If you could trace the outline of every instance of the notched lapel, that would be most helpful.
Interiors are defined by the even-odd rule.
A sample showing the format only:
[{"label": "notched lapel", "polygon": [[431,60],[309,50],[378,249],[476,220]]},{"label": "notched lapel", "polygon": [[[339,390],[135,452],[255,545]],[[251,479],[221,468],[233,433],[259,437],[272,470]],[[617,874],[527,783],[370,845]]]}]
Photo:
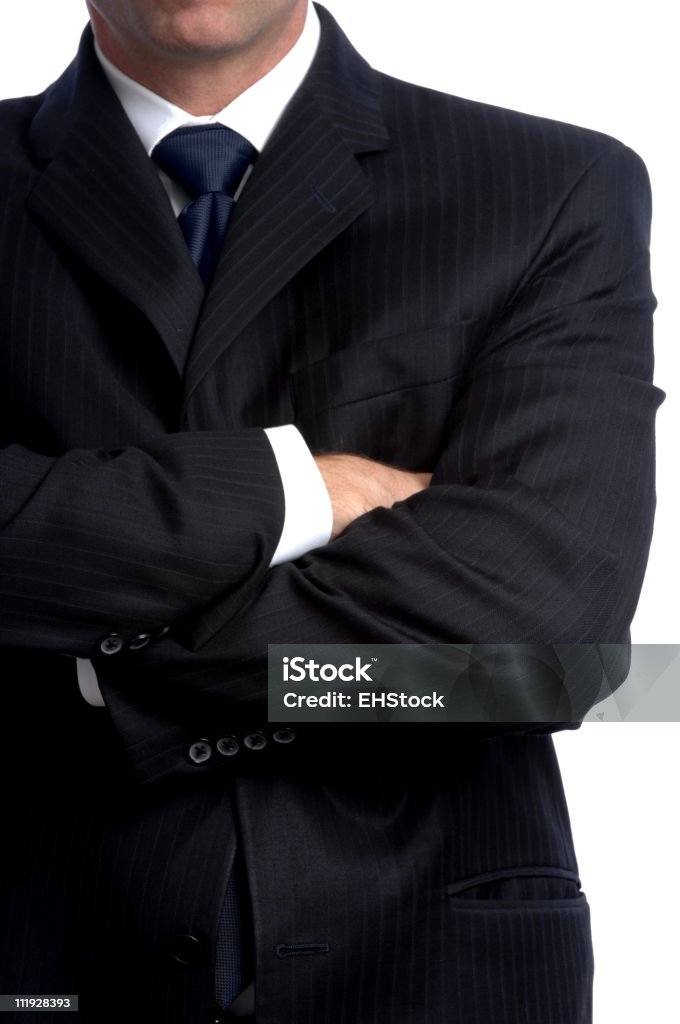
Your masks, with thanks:
[{"label": "notched lapel", "polygon": [[32,126],[32,142],[37,159],[45,167],[27,201],[27,208],[76,256],[146,315],[164,342],[178,371],[182,373],[205,293],[155,169],[104,76],[94,55],[89,28],[83,37],[77,59],[48,92]]},{"label": "notched lapel", "polygon": [[388,138],[380,110],[374,72],[353,49],[328,13],[320,9],[322,28],[320,48],[308,76],[291,103],[256,164],[232,217],[224,247],[206,301],[187,365],[185,395],[187,399],[211,367],[246,326],[298,271],[345,229],[372,203],[372,187],[357,155],[387,149]]}]

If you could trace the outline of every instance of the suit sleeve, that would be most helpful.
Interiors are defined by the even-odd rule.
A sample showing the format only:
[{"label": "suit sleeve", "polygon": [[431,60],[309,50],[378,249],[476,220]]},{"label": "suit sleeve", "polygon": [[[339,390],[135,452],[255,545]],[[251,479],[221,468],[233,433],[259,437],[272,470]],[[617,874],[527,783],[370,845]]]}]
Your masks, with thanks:
[{"label": "suit sleeve", "polygon": [[435,469],[432,487],[390,510],[378,509],[358,520],[335,542],[261,576],[248,604],[228,593],[149,654],[143,691],[124,693],[111,674],[105,693],[117,720],[131,726],[130,741],[145,734],[144,750],[153,763],[155,719],[126,715],[133,701],[166,702],[168,738],[188,693],[204,699],[203,712],[227,720],[236,711],[265,717],[267,644],[274,643],[416,642],[551,643],[625,643],[640,591],[651,535],[654,504],[654,415],[662,395],[652,384],[651,316],[655,305],[649,278],[650,196],[644,165],[632,152],[615,143],[589,166],[560,204],[550,229],[510,301],[478,344],[465,394],[453,410],[448,444]]},{"label": "suit sleeve", "polygon": [[54,459],[14,445],[0,452],[0,599],[2,603],[0,642],[5,648],[65,653],[88,658],[106,634],[115,633],[125,643],[139,635],[156,636],[166,625],[205,606],[226,589],[232,593],[260,588],[279,539],[284,516],[283,490],[275,456],[264,431],[255,429],[230,433],[202,432],[167,435],[145,445],[113,452],[74,450]]}]

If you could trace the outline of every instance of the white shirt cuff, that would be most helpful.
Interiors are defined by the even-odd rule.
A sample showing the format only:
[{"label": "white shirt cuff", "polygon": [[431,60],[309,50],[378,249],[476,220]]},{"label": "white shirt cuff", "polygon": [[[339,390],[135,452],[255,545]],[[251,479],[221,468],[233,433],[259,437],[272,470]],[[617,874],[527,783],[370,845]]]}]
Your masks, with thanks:
[{"label": "white shirt cuff", "polygon": [[97,676],[92,662],[86,659],[77,658],[77,676],[80,692],[85,701],[92,706],[97,707],[104,707],[105,703],[99,686]]},{"label": "white shirt cuff", "polygon": [[297,428],[290,424],[283,426],[265,429],[276,459],[283,485],[285,504],[284,524],[278,545],[270,564],[274,566],[297,558],[309,551],[329,542],[332,530],[332,507],[326,487],[312,455]]}]

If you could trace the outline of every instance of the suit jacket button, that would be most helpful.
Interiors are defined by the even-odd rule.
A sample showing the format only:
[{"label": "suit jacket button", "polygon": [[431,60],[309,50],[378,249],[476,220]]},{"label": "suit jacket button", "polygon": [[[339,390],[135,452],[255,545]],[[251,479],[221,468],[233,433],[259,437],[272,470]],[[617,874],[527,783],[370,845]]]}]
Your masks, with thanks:
[{"label": "suit jacket button", "polygon": [[114,655],[122,651],[124,644],[123,638],[118,634],[110,634],[102,639],[99,644],[100,652],[105,655]]},{"label": "suit jacket button", "polygon": [[231,757],[237,754],[240,749],[240,744],[238,740],[235,736],[227,736],[220,738],[217,742],[216,747],[219,754],[225,757]]},{"label": "suit jacket button", "polygon": [[152,638],[150,634],[140,634],[129,642],[128,647],[130,651],[138,651],[143,649],[150,643]]},{"label": "suit jacket button", "polygon": [[274,741],[279,744],[288,744],[292,742],[296,739],[296,734],[291,728],[284,728],[275,731],[272,737]]},{"label": "suit jacket button", "polygon": [[245,736],[243,742],[247,749],[255,751],[263,749],[267,744],[267,738],[262,732],[255,732]]},{"label": "suit jacket button", "polygon": [[173,937],[170,944],[170,953],[174,960],[181,964],[188,966],[199,966],[205,963],[207,959],[207,951],[204,942],[197,935],[189,934],[179,934]]},{"label": "suit jacket button", "polygon": [[212,745],[207,739],[199,739],[190,746],[187,753],[189,761],[195,765],[200,766],[208,762],[212,755]]}]

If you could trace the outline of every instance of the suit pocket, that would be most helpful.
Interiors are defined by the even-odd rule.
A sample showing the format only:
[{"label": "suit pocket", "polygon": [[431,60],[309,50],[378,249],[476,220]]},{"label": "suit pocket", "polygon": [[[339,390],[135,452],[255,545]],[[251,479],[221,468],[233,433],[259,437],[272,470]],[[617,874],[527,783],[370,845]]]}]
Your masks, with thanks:
[{"label": "suit pocket", "polygon": [[358,343],[333,353],[324,359],[299,369],[292,375],[291,382],[295,421],[312,450],[353,452],[411,469],[431,469],[445,442],[453,406],[461,391],[471,324],[462,322],[429,330]]},{"label": "suit pocket", "polygon": [[555,909],[580,907],[586,901],[578,875],[571,870],[550,866],[524,866],[498,869],[459,880],[448,885],[446,892],[454,907],[475,910],[528,907],[536,909],[542,907]]},{"label": "suit pocket", "polygon": [[592,991],[594,964],[590,926],[590,908],[574,871],[541,866],[503,869],[459,880],[447,887],[445,939],[447,960],[451,966],[450,1006],[461,1008],[460,1019],[478,1024],[501,1022],[516,1024],[592,1024]]}]

